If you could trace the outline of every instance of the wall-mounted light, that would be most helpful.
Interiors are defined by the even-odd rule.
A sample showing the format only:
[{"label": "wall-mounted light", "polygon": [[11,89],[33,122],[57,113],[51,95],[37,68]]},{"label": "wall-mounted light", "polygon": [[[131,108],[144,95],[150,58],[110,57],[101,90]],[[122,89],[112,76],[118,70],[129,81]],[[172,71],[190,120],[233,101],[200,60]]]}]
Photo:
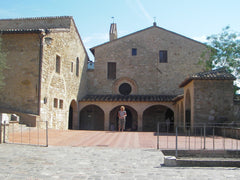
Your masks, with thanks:
[{"label": "wall-mounted light", "polygon": [[51,45],[53,40],[51,37],[45,37],[45,42],[47,45]]},{"label": "wall-mounted light", "polygon": [[48,103],[47,102],[47,97],[44,97],[44,104]]}]

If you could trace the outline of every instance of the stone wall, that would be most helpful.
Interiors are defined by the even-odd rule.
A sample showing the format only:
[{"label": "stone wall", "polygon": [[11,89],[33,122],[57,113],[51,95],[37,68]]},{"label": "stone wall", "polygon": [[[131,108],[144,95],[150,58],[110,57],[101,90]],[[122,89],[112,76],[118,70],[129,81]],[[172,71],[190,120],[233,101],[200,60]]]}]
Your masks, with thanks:
[{"label": "stone wall", "polygon": [[[94,71],[88,71],[89,78],[88,81],[88,94],[118,94],[120,93],[113,90],[119,87],[113,87],[116,81],[122,78],[126,78],[125,81],[131,84],[130,80],[135,83],[137,87],[131,87],[137,91],[133,94],[182,94],[183,90],[178,87],[179,83],[183,80],[190,74],[202,71],[202,66],[198,64],[200,56],[205,49],[205,45],[176,34],[157,27],[150,27],[150,28],[140,31],[99,46],[95,48],[95,67]],[[107,62],[116,62],[116,80],[111,80],[107,79]],[[168,50],[168,63],[159,63],[159,50]],[[132,56],[132,48],[137,48],[137,56]]]},{"label": "stone wall", "polygon": [[[42,69],[41,86],[41,120],[49,122],[49,128],[64,129],[68,129],[68,122],[69,110],[72,100],[77,101],[86,94],[86,73],[88,57],[86,53],[83,45],[78,34],[77,30],[72,22],[70,29],[66,31],[52,32],[44,37]],[[56,56],[60,56],[60,73],[56,73]],[[51,43],[49,45],[45,42],[51,38]],[[77,68],[77,63],[79,67],[79,71],[78,76],[76,72]],[[57,104],[54,108],[54,98]]]},{"label": "stone wall", "polygon": [[197,123],[228,123],[233,121],[233,97],[234,93],[233,88],[233,81],[231,80],[194,80],[194,122]]},{"label": "stone wall", "polygon": [[5,80],[4,78],[5,86],[1,91],[0,102],[0,108],[8,109],[25,113],[38,114],[39,112],[39,103],[38,99],[39,95],[39,68],[40,40],[38,34],[33,34],[29,33],[27,34],[3,34],[2,37],[3,41],[2,46],[3,50],[7,55],[7,64],[9,68],[4,71]]}]

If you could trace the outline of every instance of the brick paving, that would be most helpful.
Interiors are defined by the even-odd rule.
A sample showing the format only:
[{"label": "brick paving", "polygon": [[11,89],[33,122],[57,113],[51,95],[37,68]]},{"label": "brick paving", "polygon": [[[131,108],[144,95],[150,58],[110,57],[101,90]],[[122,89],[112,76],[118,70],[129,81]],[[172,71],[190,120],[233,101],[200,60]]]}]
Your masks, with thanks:
[{"label": "brick paving", "polygon": [[[97,131],[75,130],[59,130],[49,129],[48,134],[48,145],[53,146],[79,146],[83,147],[88,146],[97,146],[119,148],[157,148],[157,135],[153,132],[129,132],[107,131]],[[32,129],[21,132],[15,132],[9,134],[9,142],[28,144],[35,144],[46,145],[46,132],[41,129]],[[205,147],[207,149],[234,149],[232,150],[240,149],[240,140],[237,140],[228,138],[222,139],[224,138],[216,136],[214,137],[207,137]],[[197,137],[193,136],[190,138],[187,136],[178,136],[178,149],[204,149],[204,142],[203,137]],[[159,149],[175,149],[176,145],[176,137],[172,134],[164,135],[159,136]]]},{"label": "brick paving", "polygon": [[[177,180],[181,180],[185,179],[190,180],[206,180],[212,179],[225,180],[232,180],[239,179],[240,169],[233,167],[229,168],[217,167],[166,167],[162,166],[163,162],[163,155],[161,151],[156,149],[156,144],[157,138],[153,132],[121,132],[99,131],[78,131],[72,130],[62,131],[49,129],[49,147],[45,147],[11,144],[0,144],[0,179],[13,180],[17,179],[40,180],[56,179],[63,180],[89,180],[93,179],[98,180],[113,179],[142,180],[157,179]],[[14,139],[11,133],[9,138],[15,142],[34,143],[39,142],[44,143],[45,133],[38,130],[31,130],[20,133],[14,132]],[[172,146],[175,136],[160,136],[160,146]],[[27,134],[32,134],[30,138]],[[187,141],[183,137],[182,141]],[[21,133],[22,138],[18,137]],[[196,140],[192,139],[193,143]]]}]

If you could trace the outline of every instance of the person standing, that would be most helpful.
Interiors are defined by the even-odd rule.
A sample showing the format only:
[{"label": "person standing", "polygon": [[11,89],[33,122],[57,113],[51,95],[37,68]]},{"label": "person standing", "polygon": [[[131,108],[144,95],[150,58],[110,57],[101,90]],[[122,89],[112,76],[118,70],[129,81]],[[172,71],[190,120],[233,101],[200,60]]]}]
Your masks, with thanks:
[{"label": "person standing", "polygon": [[120,107],[120,111],[118,111],[119,124],[118,122],[119,131],[122,130],[122,132],[125,128],[126,118],[127,114],[125,110],[125,108],[126,107],[122,106]]}]

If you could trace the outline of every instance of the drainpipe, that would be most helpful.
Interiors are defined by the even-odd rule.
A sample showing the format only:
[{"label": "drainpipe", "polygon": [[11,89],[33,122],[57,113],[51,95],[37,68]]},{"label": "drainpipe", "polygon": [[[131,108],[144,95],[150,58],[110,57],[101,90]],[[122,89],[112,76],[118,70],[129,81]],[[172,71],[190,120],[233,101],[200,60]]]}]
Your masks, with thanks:
[{"label": "drainpipe", "polygon": [[40,46],[39,51],[39,74],[38,89],[38,115],[40,115],[41,101],[41,86],[42,70],[42,66],[43,50],[43,38],[45,35],[45,34],[44,30],[41,30],[41,33],[39,35],[39,42]]}]

